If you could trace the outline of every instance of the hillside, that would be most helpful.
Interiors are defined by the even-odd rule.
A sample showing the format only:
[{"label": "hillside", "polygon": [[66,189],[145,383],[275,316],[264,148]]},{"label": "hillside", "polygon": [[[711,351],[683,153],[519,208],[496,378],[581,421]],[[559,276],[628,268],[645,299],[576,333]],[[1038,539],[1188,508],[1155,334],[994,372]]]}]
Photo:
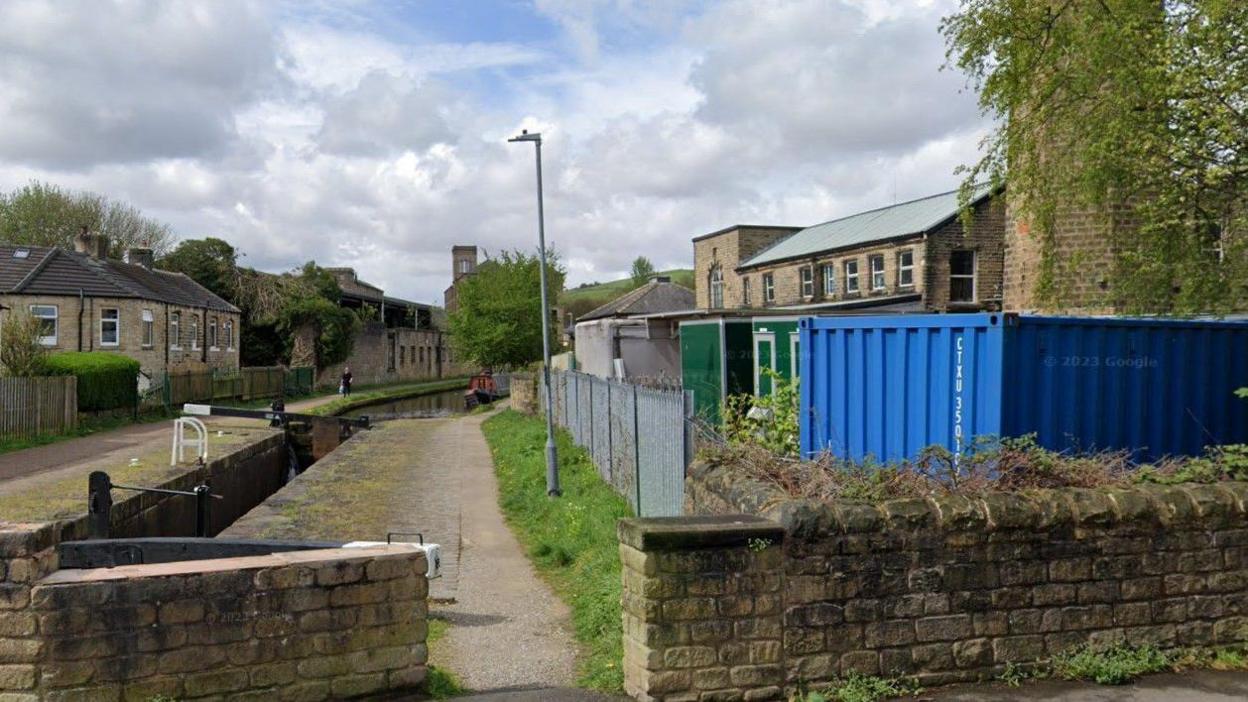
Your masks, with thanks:
[{"label": "hillside", "polygon": [[[632,290],[637,287],[631,278],[622,279],[563,291],[560,295],[560,305],[575,317],[579,316],[611,300]],[[669,276],[673,282],[692,289],[694,286],[692,269],[673,269],[658,272],[654,275]]]}]

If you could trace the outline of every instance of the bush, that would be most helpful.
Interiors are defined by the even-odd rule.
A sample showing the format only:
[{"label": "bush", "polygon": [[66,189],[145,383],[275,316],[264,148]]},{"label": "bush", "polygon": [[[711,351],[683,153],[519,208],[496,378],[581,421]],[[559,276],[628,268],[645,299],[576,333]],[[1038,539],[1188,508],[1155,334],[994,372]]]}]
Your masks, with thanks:
[{"label": "bush", "polygon": [[739,445],[754,445],[781,456],[796,456],[799,452],[799,434],[798,411],[799,405],[798,382],[787,380],[772,369],[762,367],[760,377],[770,379],[773,389],[772,394],[762,397],[744,394],[727,397],[723,405],[723,436],[729,443]]},{"label": "bush", "polygon": [[77,379],[78,411],[97,411],[135,407],[137,403],[137,378],[140,368],[139,362],[119,354],[104,352],[68,352],[51,355],[47,361],[48,372],[53,375],[74,375]]},{"label": "bush", "polygon": [[27,314],[14,311],[3,320],[0,332],[0,375],[19,377],[32,377],[46,375],[46,361],[48,354],[46,347],[40,344],[41,321]]}]

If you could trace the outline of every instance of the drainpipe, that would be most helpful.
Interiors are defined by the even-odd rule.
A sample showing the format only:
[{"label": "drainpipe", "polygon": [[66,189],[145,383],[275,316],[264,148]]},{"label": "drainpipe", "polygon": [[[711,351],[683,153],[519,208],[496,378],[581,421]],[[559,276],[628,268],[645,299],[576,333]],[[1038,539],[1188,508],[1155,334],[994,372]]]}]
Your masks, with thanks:
[{"label": "drainpipe", "polygon": [[208,309],[206,306],[201,309],[201,324],[202,338],[200,347],[201,353],[201,361],[206,367],[208,364],[208,353],[207,332],[209,323],[208,316]]},{"label": "drainpipe", "polygon": [[85,307],[85,294],[83,289],[79,287],[79,306],[77,324],[77,349],[80,353],[83,349],[82,336],[82,324]]},{"label": "drainpipe", "polygon": [[164,314],[166,326],[164,340],[164,370],[167,376],[169,371],[170,353],[170,347],[172,343],[170,336],[170,317],[169,306],[166,302],[164,306]]}]

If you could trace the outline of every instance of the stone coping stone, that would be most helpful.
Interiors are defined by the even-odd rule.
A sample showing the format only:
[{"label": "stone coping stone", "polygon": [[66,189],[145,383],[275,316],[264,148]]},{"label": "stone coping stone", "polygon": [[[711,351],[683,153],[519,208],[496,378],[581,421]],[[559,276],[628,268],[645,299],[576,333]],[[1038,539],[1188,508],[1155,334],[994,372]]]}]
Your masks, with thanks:
[{"label": "stone coping stone", "polygon": [[[309,566],[348,563],[363,563],[379,557],[418,554],[423,561],[423,552],[413,544],[390,544],[376,546],[336,548],[275,553],[267,555],[151,564],[128,565],[104,568],[59,570],[38,581],[35,586],[67,585],[157,577],[167,577],[302,565]],[[418,569],[424,573],[423,565]]]},{"label": "stone coping stone", "polygon": [[739,514],[727,515],[621,519],[618,525],[618,533],[620,542],[642,551],[670,551],[743,546],[755,539],[763,539],[774,543],[782,540],[785,531],[780,524],[757,516]]}]

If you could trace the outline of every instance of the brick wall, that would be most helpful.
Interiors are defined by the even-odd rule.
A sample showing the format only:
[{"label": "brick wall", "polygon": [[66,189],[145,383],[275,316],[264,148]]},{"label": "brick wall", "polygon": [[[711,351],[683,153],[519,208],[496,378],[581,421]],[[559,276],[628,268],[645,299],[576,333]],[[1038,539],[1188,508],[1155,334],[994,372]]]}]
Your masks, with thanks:
[{"label": "brick wall", "polygon": [[[646,542],[621,537],[638,555],[623,549],[626,646],[626,686],[641,699],[780,699],[803,686],[817,687],[850,672],[916,676],[926,685],[994,677],[1009,663],[1030,664],[1082,643],[1124,642],[1174,647],[1248,642],[1248,483],[1108,490],[1055,490],[1016,495],[899,500],[873,505],[856,502],[820,503],[787,499],[774,488],[745,478],[725,467],[696,464],[686,484],[687,512],[719,516],[643,521],[633,528],[658,534]],[[692,645],[695,630],[720,645],[739,641],[739,621],[748,615],[780,631],[780,683],[770,671],[730,676],[728,688],[699,688],[695,670],[740,660],[722,652],[699,652],[694,674],[684,675],[685,658],[667,651]],[[744,572],[752,581],[767,582],[771,557],[746,558],[773,551],[766,537],[751,547],[717,542],[723,512],[756,513],[783,530],[778,614],[766,589],[731,598],[722,610],[719,596],[703,599],[705,582],[731,582]]]},{"label": "brick wall", "polygon": [[53,530],[48,526],[0,525],[0,698],[12,700],[144,700],[160,695],[181,699],[200,698],[321,700],[412,690],[420,686],[426,675],[427,588],[424,553],[403,545],[293,552],[262,556],[57,572]]},{"label": "brick wall", "polygon": [[[238,369],[241,327],[238,314],[175,306],[157,302],[127,298],[85,298],[83,306],[77,297],[0,295],[0,303],[13,309],[28,310],[31,304],[56,305],[58,312],[57,343],[49,348],[53,351],[105,351],[123,354],[140,362],[142,371],[149,376],[156,373],[204,370],[210,368]],[[116,308],[119,313],[119,343],[115,346],[101,345],[100,325],[103,309]],[[152,344],[145,343],[142,316],[144,311],[152,312]],[[180,314],[178,340],[172,340],[170,319],[175,312]],[[217,324],[218,343],[215,347],[208,344],[210,323],[215,320]],[[227,321],[233,324],[233,346],[227,346],[224,328]],[[80,309],[82,314],[80,335],[79,318]]]},{"label": "brick wall", "polygon": [[[735,270],[738,265],[769,246],[799,230],[797,227],[776,227],[739,226],[694,239],[694,282],[696,307],[705,309],[710,307],[709,276],[712,268],[718,264],[724,275],[724,308],[731,309],[743,306],[741,282]],[[755,288],[751,295],[759,294]]]}]

